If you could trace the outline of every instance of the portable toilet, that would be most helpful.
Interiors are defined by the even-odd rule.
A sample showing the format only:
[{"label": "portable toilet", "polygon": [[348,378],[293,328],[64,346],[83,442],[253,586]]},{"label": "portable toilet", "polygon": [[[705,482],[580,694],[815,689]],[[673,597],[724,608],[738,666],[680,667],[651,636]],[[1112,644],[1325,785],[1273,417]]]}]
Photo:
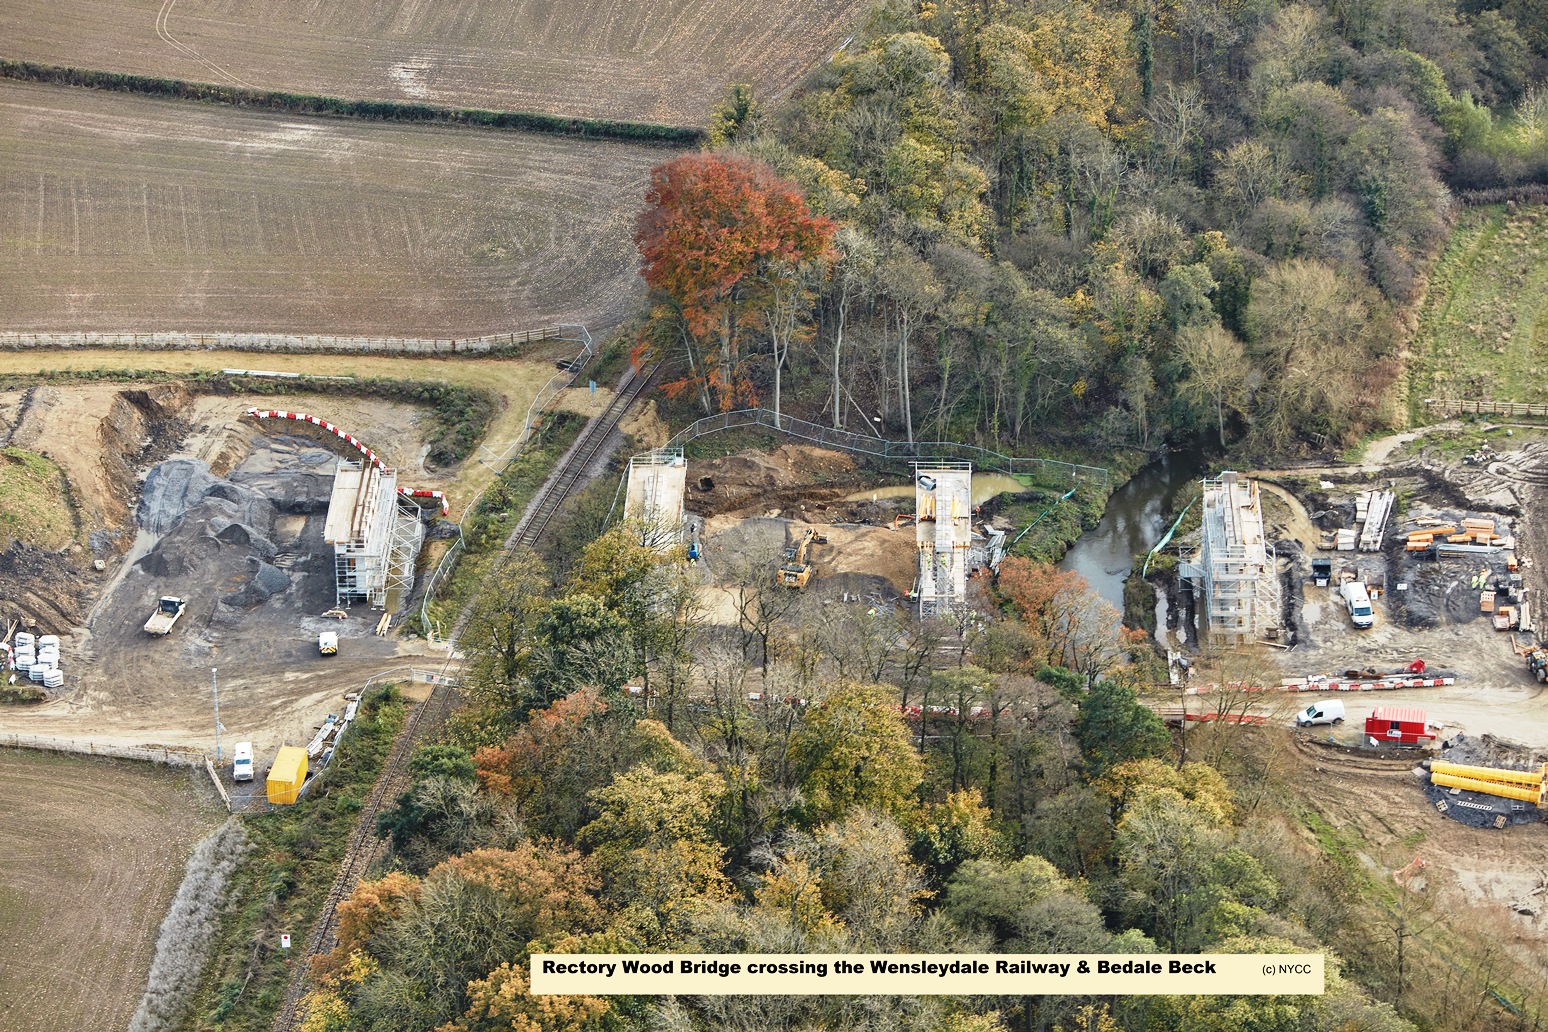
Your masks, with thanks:
[{"label": "portable toilet", "polygon": [[1390,707],[1376,707],[1366,720],[1365,729],[1366,735],[1377,743],[1400,744],[1419,744],[1433,739],[1437,736],[1430,732],[1427,726],[1425,712],[1419,709]]},{"label": "portable toilet", "polygon": [[305,748],[288,746],[281,748],[268,774],[266,784],[267,798],[271,804],[294,804],[297,800],[298,794],[307,774],[307,756]]}]

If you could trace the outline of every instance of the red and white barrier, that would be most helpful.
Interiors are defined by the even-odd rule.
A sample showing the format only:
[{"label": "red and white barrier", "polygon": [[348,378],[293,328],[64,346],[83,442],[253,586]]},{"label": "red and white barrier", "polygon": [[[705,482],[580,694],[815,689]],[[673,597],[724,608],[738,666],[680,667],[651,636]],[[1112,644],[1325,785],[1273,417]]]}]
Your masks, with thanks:
[{"label": "red and white barrier", "polygon": [[[1232,690],[1256,692],[1313,692],[1336,691],[1342,692],[1387,690],[1404,688],[1452,685],[1456,683],[1455,676],[1425,678],[1394,678],[1363,681],[1309,681],[1270,686],[1235,684],[1227,686]],[[1194,696],[1208,694],[1221,690],[1221,686],[1214,684],[1186,687],[1181,694]]]},{"label": "red and white barrier", "polygon": [[[319,417],[305,413],[275,410],[261,410],[255,408],[247,410],[247,414],[257,419],[279,418],[306,422],[326,430],[355,448],[373,465],[379,470],[387,470],[387,466],[373,451],[357,438],[331,423]],[[449,514],[449,501],[443,492],[424,489],[413,489],[399,487],[398,494],[414,498],[430,498],[440,501],[440,515],[445,516]]]},{"label": "red and white barrier", "polygon": [[398,494],[414,498],[430,498],[440,501],[440,513],[443,517],[449,514],[449,502],[444,493],[436,490],[403,488],[399,487]]},{"label": "red and white barrier", "polygon": [[257,419],[280,418],[305,422],[321,427],[353,446],[375,466],[382,470],[387,468],[385,464],[376,454],[357,438],[331,423],[318,417],[304,413],[274,410],[249,409],[247,413]]}]

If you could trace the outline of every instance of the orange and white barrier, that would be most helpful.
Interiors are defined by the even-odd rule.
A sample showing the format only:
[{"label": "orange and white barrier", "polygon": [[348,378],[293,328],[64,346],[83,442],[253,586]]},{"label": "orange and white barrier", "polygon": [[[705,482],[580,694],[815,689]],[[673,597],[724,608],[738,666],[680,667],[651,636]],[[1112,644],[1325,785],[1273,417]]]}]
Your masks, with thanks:
[{"label": "orange and white barrier", "polygon": [[[262,410],[254,408],[247,410],[247,414],[257,419],[279,418],[306,422],[326,430],[358,450],[364,458],[379,470],[387,470],[387,466],[373,451],[355,436],[344,431],[330,422],[319,417],[305,413],[276,410]],[[429,498],[439,501],[440,515],[445,516],[449,514],[449,501],[443,492],[424,489],[413,489],[399,487],[398,494],[413,498]]]}]

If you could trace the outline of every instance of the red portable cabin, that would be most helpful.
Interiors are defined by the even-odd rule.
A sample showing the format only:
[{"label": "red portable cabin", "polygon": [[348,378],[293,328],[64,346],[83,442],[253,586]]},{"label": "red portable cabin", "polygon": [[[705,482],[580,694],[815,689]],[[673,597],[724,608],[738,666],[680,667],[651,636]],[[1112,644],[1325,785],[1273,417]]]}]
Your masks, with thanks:
[{"label": "red portable cabin", "polygon": [[1367,736],[1379,743],[1417,744],[1436,738],[1427,727],[1425,712],[1419,709],[1390,707],[1376,707],[1372,714],[1366,718],[1365,731]]}]

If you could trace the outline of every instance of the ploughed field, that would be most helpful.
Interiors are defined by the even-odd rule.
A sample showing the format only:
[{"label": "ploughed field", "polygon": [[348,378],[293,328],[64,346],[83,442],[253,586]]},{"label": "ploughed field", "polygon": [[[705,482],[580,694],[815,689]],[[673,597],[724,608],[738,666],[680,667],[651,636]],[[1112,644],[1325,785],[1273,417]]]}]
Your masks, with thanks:
[{"label": "ploughed field", "polygon": [[637,304],[640,288],[631,231],[650,168],[672,154],[659,148],[528,134],[285,116],[237,109],[11,82],[0,85],[0,327],[36,331],[237,331],[452,337],[580,321],[595,327],[616,322]]},{"label": "ploughed field", "polygon": [[187,852],[225,817],[201,771],[176,771],[139,763],[0,749],[0,909],[0,947],[7,958],[0,965],[0,1026],[11,1032],[125,1028],[146,984],[161,921],[183,875]]},{"label": "ploughed field", "polygon": [[11,59],[295,92],[680,124],[701,124],[730,82],[751,82],[764,97],[782,92],[844,40],[865,5],[857,0],[564,0],[296,0],[267,4],[230,0],[14,0],[0,7],[0,36]]}]

